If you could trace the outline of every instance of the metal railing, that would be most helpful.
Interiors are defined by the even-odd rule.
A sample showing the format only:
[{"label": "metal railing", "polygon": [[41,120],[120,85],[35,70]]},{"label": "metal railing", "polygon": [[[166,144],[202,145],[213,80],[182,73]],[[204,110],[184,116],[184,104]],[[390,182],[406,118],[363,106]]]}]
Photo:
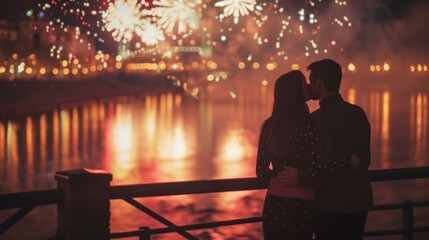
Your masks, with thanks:
[{"label": "metal railing", "polygon": [[[241,178],[239,179],[205,180],[199,181],[178,182],[147,184],[110,186],[110,200],[121,199],[152,217],[165,225],[167,227],[157,228],[150,228],[145,226],[133,231],[110,233],[110,238],[138,237],[141,239],[150,239],[150,235],[169,233],[175,232],[183,236],[187,239],[199,239],[188,232],[191,230],[204,229],[225,226],[260,222],[262,217],[254,217],[202,223],[192,223],[188,225],[179,226],[171,222],[157,213],[135,200],[135,198],[139,198],[161,196],[168,196],[188,194],[197,194],[253,190],[265,189],[266,185],[262,183],[255,178]],[[17,212],[0,224],[0,236],[33,209],[38,206],[52,204],[60,204],[63,200],[64,194],[62,189],[49,190],[26,192],[0,195],[0,210],[18,208]],[[398,204],[376,205],[372,211],[380,211],[402,209],[403,227],[399,229],[372,231],[367,231],[364,235],[369,237],[376,236],[403,235],[403,239],[412,240],[415,233],[424,232],[429,232],[429,226],[414,227],[414,208],[429,207],[429,201],[412,202],[408,200]],[[420,167],[416,168],[410,168],[379,170],[370,170],[371,182],[391,181],[413,179],[429,178],[429,167]]]},{"label": "metal railing", "polygon": [[[199,239],[194,236],[189,236],[186,231],[249,223],[260,222],[262,217],[254,217],[239,219],[176,226],[158,214],[133,199],[134,198],[191,194],[252,190],[264,189],[268,187],[255,178],[243,178],[239,179],[212,180],[168,183],[116,186],[111,187],[111,199],[122,199],[144,212],[155,219],[166,225],[168,227],[151,229],[147,227],[142,227],[135,231],[116,233],[111,233],[111,238],[118,238],[138,236],[142,239],[150,239],[150,235],[176,232],[188,239]],[[429,231],[429,226],[421,227],[413,227],[413,211],[415,207],[429,207],[429,201],[417,202],[406,201],[402,203],[376,206],[375,206],[372,211],[403,209],[403,229],[372,231],[367,231],[364,235],[369,237],[376,236],[403,235],[405,239],[413,239],[414,233]],[[389,169],[385,170],[370,170],[371,181],[375,182],[401,180],[425,178],[429,178],[429,167],[422,167],[418,168]]]},{"label": "metal railing", "polygon": [[0,210],[10,209],[14,209],[18,208],[18,210],[8,218],[4,222],[0,224],[0,236],[29,213],[33,209],[38,206],[53,204],[58,204],[61,200],[63,195],[61,189],[53,189],[51,190],[46,190],[23,192],[19,193],[5,194],[0,194]]}]

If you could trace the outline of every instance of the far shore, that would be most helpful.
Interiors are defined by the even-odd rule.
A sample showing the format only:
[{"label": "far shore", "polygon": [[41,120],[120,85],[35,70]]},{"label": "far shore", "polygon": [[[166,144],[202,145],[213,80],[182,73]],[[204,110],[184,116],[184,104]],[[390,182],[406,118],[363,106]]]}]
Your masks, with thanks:
[{"label": "far shore", "polygon": [[121,80],[117,78],[112,78],[89,80],[65,81],[34,81],[26,80],[0,81],[0,118],[5,119],[17,117],[29,114],[46,112],[54,110],[55,108],[79,105],[95,100],[114,98],[124,96],[165,92],[173,91],[175,92],[183,90],[179,87],[174,85],[173,82],[165,79],[154,79],[148,80],[134,77],[125,80]]}]

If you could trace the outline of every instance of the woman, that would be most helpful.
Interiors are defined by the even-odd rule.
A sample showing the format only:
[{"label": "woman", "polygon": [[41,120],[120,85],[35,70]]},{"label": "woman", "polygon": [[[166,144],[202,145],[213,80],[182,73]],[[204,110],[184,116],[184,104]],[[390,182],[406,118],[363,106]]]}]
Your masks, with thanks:
[{"label": "woman", "polygon": [[269,181],[262,217],[264,239],[269,240],[275,240],[284,239],[291,240],[295,239],[300,240],[312,239],[313,231],[313,216],[315,211],[314,194],[314,189],[299,187],[286,187],[282,185],[281,172],[285,165],[299,169],[306,168],[311,161],[317,161],[323,158],[322,144],[316,127],[312,122],[306,100],[310,99],[304,75],[299,71],[291,71],[279,77],[275,84],[273,109],[271,115],[263,124],[259,140],[256,172],[258,178]]}]

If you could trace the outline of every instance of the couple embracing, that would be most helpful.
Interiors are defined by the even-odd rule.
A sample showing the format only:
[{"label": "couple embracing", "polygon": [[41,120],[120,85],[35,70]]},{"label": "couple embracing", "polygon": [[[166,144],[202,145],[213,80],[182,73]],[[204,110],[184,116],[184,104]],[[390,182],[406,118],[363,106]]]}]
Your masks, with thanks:
[{"label": "couple embracing", "polygon": [[[330,58],[311,63],[308,67],[310,73],[308,85],[304,75],[299,71],[291,71],[279,77],[275,82],[273,108],[271,116],[263,122],[259,139],[256,170],[257,178],[269,182],[262,215],[263,231],[265,240],[303,240],[312,239],[314,233],[317,240],[352,240],[363,239],[364,230],[368,212],[374,204],[368,169],[370,162],[370,125],[364,111],[359,107],[344,101],[339,92],[342,76],[341,66]],[[319,100],[320,108],[311,113],[306,103],[310,99]]]}]

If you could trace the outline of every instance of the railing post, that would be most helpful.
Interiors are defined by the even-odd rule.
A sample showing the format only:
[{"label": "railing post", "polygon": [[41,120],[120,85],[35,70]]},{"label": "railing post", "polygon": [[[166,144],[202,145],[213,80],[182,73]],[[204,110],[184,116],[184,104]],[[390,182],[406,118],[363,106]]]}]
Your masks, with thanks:
[{"label": "railing post", "polygon": [[139,240],[150,240],[151,236],[150,235],[150,228],[148,227],[140,227],[139,230]]},{"label": "railing post", "polygon": [[55,178],[58,184],[58,188],[63,190],[63,199],[58,205],[58,217],[57,238],[68,240],[71,239],[109,239],[110,233],[110,181],[113,179],[111,174],[100,170],[78,169],[76,170],[60,171],[56,173]]},{"label": "railing post", "polygon": [[412,201],[404,201],[403,204],[403,229],[404,231],[403,240],[413,240],[414,235],[413,228],[413,208]]}]

